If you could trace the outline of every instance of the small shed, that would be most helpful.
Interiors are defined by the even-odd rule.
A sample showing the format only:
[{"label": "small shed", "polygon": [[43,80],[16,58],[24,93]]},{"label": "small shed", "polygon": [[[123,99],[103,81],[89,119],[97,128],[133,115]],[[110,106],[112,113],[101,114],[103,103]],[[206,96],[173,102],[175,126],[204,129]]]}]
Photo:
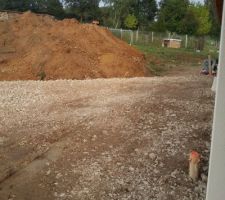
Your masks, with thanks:
[{"label": "small shed", "polygon": [[181,48],[181,44],[182,40],[178,39],[170,39],[166,38],[168,39],[163,39],[162,46],[162,47],[173,48]]}]

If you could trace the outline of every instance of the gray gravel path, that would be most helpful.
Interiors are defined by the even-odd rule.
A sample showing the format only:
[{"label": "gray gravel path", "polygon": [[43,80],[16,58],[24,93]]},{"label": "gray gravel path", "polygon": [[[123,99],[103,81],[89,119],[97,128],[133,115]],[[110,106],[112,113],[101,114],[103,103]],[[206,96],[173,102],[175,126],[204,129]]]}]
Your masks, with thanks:
[{"label": "gray gravel path", "polygon": [[[100,199],[107,200],[111,199],[172,200],[204,199],[206,186],[213,104],[213,95],[210,89],[212,81],[209,77],[203,77],[196,75],[187,75],[176,77],[85,80],[81,81],[69,80],[47,81],[26,81],[0,82],[0,199],[37,200],[69,199],[73,200]],[[202,154],[201,175],[198,182],[193,182],[188,177],[188,154],[193,148]]]}]

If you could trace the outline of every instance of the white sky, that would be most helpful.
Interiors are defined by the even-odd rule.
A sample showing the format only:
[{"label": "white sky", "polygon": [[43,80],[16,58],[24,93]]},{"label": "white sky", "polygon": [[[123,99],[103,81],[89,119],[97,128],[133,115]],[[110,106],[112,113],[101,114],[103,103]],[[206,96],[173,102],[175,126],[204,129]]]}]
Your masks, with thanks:
[{"label": "white sky", "polygon": [[193,2],[197,2],[204,3],[204,0],[192,0]]},{"label": "white sky", "polygon": [[[190,0],[191,2],[195,2],[198,3],[196,2],[204,3],[204,0]],[[161,0],[156,0],[159,2]]]},{"label": "white sky", "polygon": [[[204,3],[204,0],[190,0],[190,1],[195,2],[198,3],[196,2]],[[100,6],[103,6],[102,2],[100,2]],[[159,2],[161,0],[156,0]]]}]

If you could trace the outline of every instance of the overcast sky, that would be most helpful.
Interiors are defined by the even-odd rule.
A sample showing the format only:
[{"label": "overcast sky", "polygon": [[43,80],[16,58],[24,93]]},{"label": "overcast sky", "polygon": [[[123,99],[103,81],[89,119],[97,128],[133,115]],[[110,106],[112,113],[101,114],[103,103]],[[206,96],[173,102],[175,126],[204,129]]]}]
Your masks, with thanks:
[{"label": "overcast sky", "polygon": [[191,0],[194,2],[199,2],[204,3],[204,0]]},{"label": "overcast sky", "polygon": [[[195,2],[198,3],[196,2],[204,3],[204,0],[190,0],[190,1]],[[103,6],[103,4],[104,3],[100,2],[100,6]],[[161,0],[156,0],[159,2]]]},{"label": "overcast sky", "polygon": [[[189,1],[196,2],[204,3],[204,0],[191,0]],[[159,2],[161,0],[156,0]]]}]

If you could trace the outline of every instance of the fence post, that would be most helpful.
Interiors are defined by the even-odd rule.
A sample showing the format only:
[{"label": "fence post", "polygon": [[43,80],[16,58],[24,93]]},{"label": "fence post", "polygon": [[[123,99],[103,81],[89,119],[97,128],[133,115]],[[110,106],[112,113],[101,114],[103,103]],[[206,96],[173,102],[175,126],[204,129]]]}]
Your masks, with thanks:
[{"label": "fence post", "polygon": [[152,44],[154,41],[154,32],[152,32]]},{"label": "fence post", "polygon": [[130,45],[134,44],[133,43],[133,32],[134,31],[130,30]]},{"label": "fence post", "polygon": [[189,47],[188,46],[188,35],[186,33],[185,42],[185,48]]},{"label": "fence post", "polygon": [[136,35],[136,42],[138,42],[139,38],[139,30],[137,28]]},{"label": "fence post", "polygon": [[148,44],[149,38],[148,39],[148,34],[145,34],[145,40],[146,46]]},{"label": "fence post", "polygon": [[121,35],[121,40],[123,36],[123,31],[121,27],[120,31]]},{"label": "fence post", "polygon": [[211,55],[208,55],[208,64],[210,76],[212,74],[212,70],[211,59]]}]

